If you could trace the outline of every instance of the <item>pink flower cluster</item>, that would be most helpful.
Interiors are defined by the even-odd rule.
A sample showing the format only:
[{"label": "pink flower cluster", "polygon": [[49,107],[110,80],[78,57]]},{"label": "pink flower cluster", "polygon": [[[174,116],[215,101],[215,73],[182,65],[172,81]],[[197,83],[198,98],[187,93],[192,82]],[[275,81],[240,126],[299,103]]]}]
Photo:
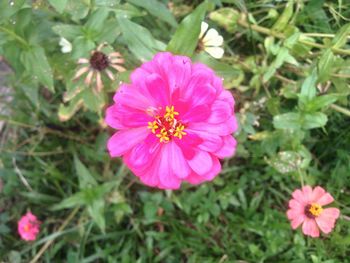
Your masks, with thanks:
[{"label": "pink flower cluster", "polygon": [[34,241],[36,238],[40,230],[40,221],[38,221],[37,217],[30,212],[27,212],[18,222],[18,232],[21,238],[26,241]]},{"label": "pink flower cluster", "polygon": [[318,186],[313,189],[309,186],[305,186],[301,189],[298,189],[293,192],[292,197],[293,197],[289,202],[289,209],[287,212],[287,216],[291,223],[292,228],[295,229],[299,227],[302,223],[302,230],[304,234],[313,237],[319,237],[320,233],[320,229],[323,233],[327,234],[331,232],[335,225],[335,223],[340,214],[339,209],[335,208],[322,208],[325,206],[333,202],[334,200],[332,196],[322,188],[323,187]]},{"label": "pink flower cluster", "polygon": [[158,54],[150,61],[145,63],[131,74],[131,84],[122,84],[114,97],[114,104],[107,109],[105,121],[111,127],[118,130],[108,141],[107,147],[111,156],[116,157],[122,156],[125,163],[142,182],[146,185],[163,189],[179,189],[183,181],[193,184],[197,184],[214,179],[221,170],[220,159],[232,156],[235,152],[236,141],[231,134],[237,130],[237,122],[234,112],[234,99],[231,93],[223,88],[222,80],[209,68],[205,65],[200,63],[192,63],[189,57],[179,56],[164,52]]}]

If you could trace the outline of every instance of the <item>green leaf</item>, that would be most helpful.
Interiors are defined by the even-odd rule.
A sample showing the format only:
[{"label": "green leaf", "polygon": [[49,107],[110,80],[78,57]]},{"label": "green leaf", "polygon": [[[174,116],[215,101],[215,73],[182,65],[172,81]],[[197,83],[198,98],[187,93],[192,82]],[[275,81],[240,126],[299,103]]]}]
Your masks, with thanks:
[{"label": "green leaf", "polygon": [[102,7],[100,8],[98,8],[89,18],[85,26],[86,27],[90,30],[97,31],[97,32],[102,30],[104,26],[105,21],[107,18],[109,13],[109,9]]},{"label": "green leaf", "polygon": [[281,47],[278,52],[277,56],[275,59],[268,68],[266,72],[263,77],[263,81],[266,82],[275,74],[276,70],[280,68],[283,64],[285,62],[287,62],[291,64],[298,65],[298,63],[290,54],[288,49],[284,47]]},{"label": "green leaf", "polygon": [[67,40],[72,41],[77,37],[82,35],[81,27],[80,26],[64,24],[58,24],[54,26],[53,25],[52,29],[55,33],[62,37],[66,38]]},{"label": "green leaf", "polygon": [[87,210],[93,220],[101,230],[104,234],[105,228],[105,222],[104,211],[105,203],[102,197],[93,201],[91,205],[88,205]]},{"label": "green leaf", "polygon": [[344,25],[338,32],[334,38],[332,42],[333,49],[334,48],[340,48],[346,44],[348,37],[350,34],[350,23]]},{"label": "green leaf", "polygon": [[80,206],[85,204],[85,198],[84,200],[85,193],[83,192],[79,192],[75,194],[67,198],[66,198],[59,203],[51,207],[51,210],[58,210],[75,207],[76,206]]},{"label": "green leaf", "polygon": [[192,56],[196,48],[198,42],[198,38],[200,33],[201,23],[203,21],[205,14],[207,10],[207,2],[204,2],[198,6],[193,12],[185,17],[178,27],[167,47],[167,50],[175,54],[180,54],[188,56]]},{"label": "green leaf", "polygon": [[301,114],[297,113],[289,112],[291,113],[287,113],[279,115],[274,116],[273,120],[273,124],[276,129],[292,129],[294,130],[301,129],[301,124],[300,115]]},{"label": "green leaf", "polygon": [[91,174],[90,172],[86,167],[79,159],[75,154],[74,156],[74,163],[75,167],[78,177],[79,181],[79,185],[80,189],[90,188],[90,187],[98,185],[95,179]]},{"label": "green leaf", "polygon": [[65,11],[71,15],[71,19],[75,21],[79,21],[81,19],[85,18],[88,14],[90,9],[91,1],[91,0],[78,1],[76,0],[68,0]]},{"label": "green leaf", "polygon": [[148,29],[145,28],[123,17],[118,17],[118,21],[120,25],[121,30],[126,43],[131,51],[136,57],[142,61],[146,61],[151,59],[158,51],[162,51],[165,49],[165,45],[161,42],[155,39],[151,34]]},{"label": "green leaf", "polygon": [[207,65],[212,69],[220,76],[224,78],[236,78],[240,75],[240,70],[235,68],[231,65],[221,62],[209,56],[204,53],[202,53],[194,56],[193,60],[195,61],[199,61]]},{"label": "green leaf", "polygon": [[327,116],[323,113],[319,112],[315,112],[317,113],[307,114],[303,115],[303,128],[307,130],[307,129],[311,129],[318,128],[325,126],[328,120]]},{"label": "green leaf", "polygon": [[164,4],[158,1],[154,0],[146,0],[148,1],[142,0],[128,0],[128,2],[141,7],[145,9],[151,14],[156,17],[174,27],[178,26],[177,25],[177,23],[173,15],[164,5]]},{"label": "green leaf", "polygon": [[93,88],[90,87],[90,88],[83,90],[80,94],[82,97],[84,101],[85,106],[91,111],[99,113],[105,105],[105,103],[103,93],[96,93]]},{"label": "green leaf", "polygon": [[13,15],[20,10],[26,1],[25,0],[21,0],[11,1],[12,4],[10,4],[10,1],[3,0],[1,1],[0,2],[0,22],[6,21]]},{"label": "green leaf", "polygon": [[272,30],[278,31],[280,32],[284,30],[288,24],[293,15],[294,0],[289,0],[283,12],[274,25],[273,24]]},{"label": "green leaf", "polygon": [[50,90],[50,91],[54,92],[53,77],[51,67],[49,63],[45,54],[44,49],[39,46],[32,46],[30,49],[26,50],[21,53],[21,61],[28,72],[28,73],[32,74],[34,79],[36,79],[36,78]]},{"label": "green leaf", "polygon": [[336,57],[333,53],[331,49],[327,49],[322,55],[318,63],[318,73],[319,79],[318,81],[322,83],[323,82],[328,81],[334,69],[334,65],[336,61]]},{"label": "green leaf", "polygon": [[222,27],[227,31],[231,33],[235,32],[237,28],[237,22],[240,16],[239,12],[234,9],[230,8],[222,8],[210,13],[209,16],[210,19],[215,22]]},{"label": "green leaf", "polygon": [[62,13],[64,10],[68,1],[69,0],[49,0],[49,3],[56,9],[58,13]]},{"label": "green leaf", "polygon": [[318,77],[316,68],[314,68],[312,72],[304,81],[302,85],[301,90],[300,97],[306,99],[310,100],[316,96],[316,87],[317,79]]},{"label": "green leaf", "polygon": [[324,95],[316,97],[309,101],[307,103],[305,106],[305,111],[312,112],[314,112],[322,109],[337,101],[340,96],[337,94],[327,94],[325,95]]}]

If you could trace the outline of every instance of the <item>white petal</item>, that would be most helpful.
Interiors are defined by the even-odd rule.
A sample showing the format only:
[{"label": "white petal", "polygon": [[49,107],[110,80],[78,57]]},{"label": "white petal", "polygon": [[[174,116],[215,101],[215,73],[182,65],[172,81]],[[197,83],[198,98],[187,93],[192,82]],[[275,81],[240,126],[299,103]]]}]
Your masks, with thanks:
[{"label": "white petal", "polygon": [[61,38],[59,44],[61,47],[61,52],[64,53],[70,53],[72,50],[72,44],[66,39],[62,37]]},{"label": "white petal", "polygon": [[204,37],[203,40],[203,42],[205,46],[221,46],[223,43],[223,37],[220,35],[219,35],[218,31],[212,28],[213,29],[210,29]]},{"label": "white petal", "polygon": [[203,49],[213,57],[217,59],[223,58],[222,57],[224,53],[224,49],[220,47],[206,47]]},{"label": "white petal", "polygon": [[201,29],[199,37],[199,39],[203,37],[203,36],[207,30],[209,26],[206,22],[202,22],[201,25]]}]

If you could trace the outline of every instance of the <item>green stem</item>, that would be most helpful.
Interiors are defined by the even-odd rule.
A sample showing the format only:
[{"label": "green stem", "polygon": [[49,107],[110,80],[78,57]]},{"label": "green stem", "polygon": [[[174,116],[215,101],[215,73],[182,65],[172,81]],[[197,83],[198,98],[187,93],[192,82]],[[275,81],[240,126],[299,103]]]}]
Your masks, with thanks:
[{"label": "green stem", "polygon": [[331,104],[330,107],[336,111],[337,111],[346,115],[350,117],[350,110],[347,109],[342,107],[335,104]]},{"label": "green stem", "polygon": [[14,32],[4,27],[0,26],[0,31],[2,31],[6,33],[15,39],[22,44],[27,47],[29,46],[26,40],[19,36]]},{"label": "green stem", "polygon": [[[263,27],[256,25],[250,25],[244,18],[240,18],[237,22],[240,26],[242,26],[246,28],[249,28],[257,32],[276,37],[280,39],[286,39],[286,36],[282,33],[276,32],[268,28]],[[326,49],[330,47],[328,47],[324,45],[307,41],[298,39],[298,42],[308,46],[317,48],[322,49]],[[350,55],[350,50],[341,49],[332,47],[329,48],[336,54],[346,55]]]}]

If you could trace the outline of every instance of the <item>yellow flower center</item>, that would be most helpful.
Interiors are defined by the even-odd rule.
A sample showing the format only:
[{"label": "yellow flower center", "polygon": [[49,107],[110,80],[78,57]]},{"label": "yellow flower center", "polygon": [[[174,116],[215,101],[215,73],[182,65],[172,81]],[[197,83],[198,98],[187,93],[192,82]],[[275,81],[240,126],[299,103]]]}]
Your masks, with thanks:
[{"label": "yellow flower center", "polygon": [[323,210],[322,206],[316,203],[311,203],[313,204],[308,204],[305,208],[305,212],[306,216],[308,216],[310,218],[315,218],[319,216],[323,211]]},{"label": "yellow flower center", "polygon": [[29,232],[30,230],[30,226],[31,225],[27,224],[26,225],[25,224],[23,228],[25,232]]},{"label": "yellow flower center", "polygon": [[172,137],[176,137],[180,139],[187,133],[184,131],[185,127],[176,117],[180,113],[176,112],[174,106],[166,106],[165,113],[161,116],[157,114],[155,109],[151,109],[147,111],[150,114],[156,119],[152,122],[148,122],[148,129],[154,134],[158,137],[160,142],[166,143],[170,141]]}]

